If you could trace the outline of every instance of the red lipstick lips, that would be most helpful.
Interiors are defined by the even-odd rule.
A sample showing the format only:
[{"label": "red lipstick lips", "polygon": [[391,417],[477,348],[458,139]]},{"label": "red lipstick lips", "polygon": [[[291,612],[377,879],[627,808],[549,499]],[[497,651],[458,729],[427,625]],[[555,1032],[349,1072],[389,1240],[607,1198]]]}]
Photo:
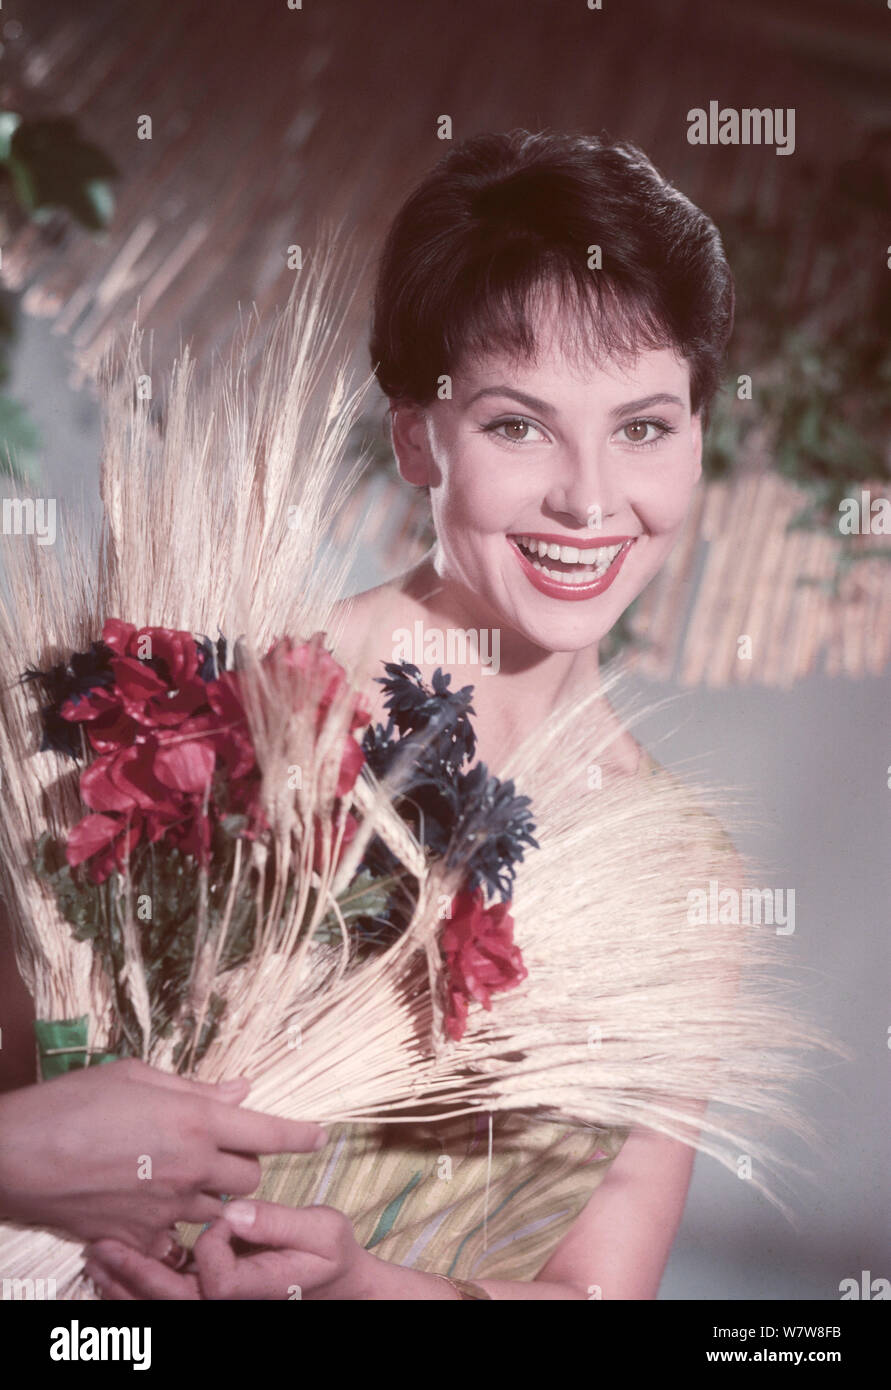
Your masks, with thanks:
[{"label": "red lipstick lips", "polygon": [[598,596],[611,586],[618,574],[626,556],[637,537],[605,537],[598,535],[590,540],[579,537],[568,538],[558,535],[536,533],[528,538],[564,545],[572,545],[580,549],[621,545],[620,550],[604,573],[589,583],[562,583],[551,578],[536,568],[520,548],[513,536],[507,538],[527,577],[534,587],[547,596],[563,600],[578,601]]},{"label": "red lipstick lips", "polygon": [[564,535],[553,533],[537,533],[525,532],[509,535],[508,539],[514,541],[517,535],[527,536],[531,540],[558,544],[562,546],[572,546],[582,549],[614,546],[637,538],[619,535],[615,536],[603,536],[598,532],[589,531],[586,537],[579,535]]}]

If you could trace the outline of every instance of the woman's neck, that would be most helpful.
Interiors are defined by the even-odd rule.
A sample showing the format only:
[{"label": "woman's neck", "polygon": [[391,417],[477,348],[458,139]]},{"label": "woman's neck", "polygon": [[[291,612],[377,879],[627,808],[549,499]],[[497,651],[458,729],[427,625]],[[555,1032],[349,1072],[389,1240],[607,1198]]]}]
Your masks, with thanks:
[{"label": "woman's neck", "polygon": [[[405,659],[418,666],[428,683],[438,665],[450,673],[452,690],[473,685],[474,724],[478,741],[478,757],[496,772],[528,736],[538,730],[564,701],[598,690],[600,682],[597,646],[574,652],[550,652],[535,646],[518,633],[498,627],[497,615],[488,616],[478,599],[437,574],[429,555],[397,579],[352,599],[343,644],[338,647],[363,673],[380,674],[380,661]],[[614,756],[625,770],[633,771],[637,761],[637,744],[627,736],[618,740]],[[375,720],[384,714],[380,687],[373,687]],[[616,719],[604,708],[604,718]]]}]

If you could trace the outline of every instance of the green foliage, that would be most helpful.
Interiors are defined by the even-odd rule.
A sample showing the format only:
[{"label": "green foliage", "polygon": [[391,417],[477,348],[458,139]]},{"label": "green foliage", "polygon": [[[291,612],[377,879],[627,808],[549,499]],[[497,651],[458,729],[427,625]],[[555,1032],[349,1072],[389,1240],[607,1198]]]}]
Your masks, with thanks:
[{"label": "green foliage", "polygon": [[[388,916],[388,907],[401,882],[399,875],[376,878],[366,871],[356,876],[344,895],[338,899],[338,908],[358,947],[357,956],[362,958],[392,938]],[[342,940],[342,932],[336,916],[332,911],[325,915],[315,933],[315,939],[330,945],[339,945]]]},{"label": "green foliage", "polygon": [[[130,894],[141,947],[151,1009],[152,1038],[169,1037],[175,1024],[187,1030],[175,1055],[178,1060],[191,1036],[189,1028],[197,1022],[188,1014],[187,997],[197,945],[200,879],[195,859],[173,848],[143,844],[136,848],[130,863]],[[75,940],[91,942],[110,981],[115,982],[121,1034],[110,1045],[120,1055],[142,1054],[142,1042],[130,999],[118,985],[125,965],[122,929],[124,878],[113,873],[103,885],[94,884],[83,869],[68,866],[61,846],[45,834],[37,843],[33,864],[36,875],[53,889],[60,911],[71,925]],[[244,871],[234,898],[233,909],[220,959],[222,973],[243,964],[252,950],[256,932],[256,870]],[[207,911],[208,936],[212,941],[222,926],[234,862],[235,838],[219,827],[212,842],[213,873],[208,886]],[[225,1008],[223,1001],[214,995],[192,1060],[200,1060],[216,1033]],[[261,899],[266,906],[272,886],[265,884]],[[139,910],[141,897],[149,906],[144,918]]]},{"label": "green foliage", "polygon": [[16,335],[16,324],[13,295],[0,292],[0,476],[5,476],[16,482],[23,483],[29,481],[30,471],[27,463],[41,445],[39,432],[25,408],[2,389],[10,375],[10,351]]},{"label": "green foliage", "polygon": [[[213,993],[194,1050],[191,1041],[198,1021],[188,1011],[189,984],[196,953],[200,884],[196,859],[168,846],[138,845],[130,862],[130,895],[140,943],[150,1003],[152,1041],[178,1035],[172,1058],[177,1066],[188,1056],[190,1066],[201,1059],[214,1039],[225,1014],[225,1001]],[[109,980],[115,985],[118,1032],[109,1042],[110,1050],[122,1057],[142,1054],[142,1037],[131,1002],[120,983],[124,971],[123,898],[127,888],[122,876],[114,874],[97,886],[83,869],[69,867],[61,844],[46,833],[37,842],[32,862],[36,876],[50,887],[76,940],[90,942]],[[338,901],[339,911],[353,933],[359,960],[386,942],[386,907],[400,887],[399,876],[379,880],[361,872]],[[233,970],[249,959],[256,937],[258,888],[264,914],[269,908],[272,889],[271,867],[260,886],[258,869],[242,868],[217,974]],[[214,941],[222,927],[234,865],[235,848],[243,817],[229,816],[215,830],[212,845],[212,872],[209,878],[207,908],[208,940]],[[328,912],[315,932],[315,940],[339,945],[342,936],[334,912]],[[290,883],[283,912],[291,908],[298,884]],[[143,919],[139,911],[139,898],[148,894],[149,911]],[[307,920],[315,909],[316,893],[308,894]]]},{"label": "green foliage", "polygon": [[[807,494],[807,503],[791,527],[827,530],[838,538],[838,503],[872,481],[891,485],[891,285],[885,260],[886,230],[891,213],[891,132],[878,131],[867,137],[857,157],[819,171],[803,165],[790,175],[780,211],[768,219],[748,211],[732,216],[716,215],[737,284],[737,321],[726,382],[715,404],[705,455],[707,477],[724,477],[735,464],[751,432],[757,429],[765,439],[777,471]],[[753,378],[752,400],[737,400],[737,377],[743,373]]]},{"label": "green foliage", "polygon": [[48,220],[55,208],[67,211],[83,226],[93,232],[105,230],[110,225],[115,203],[110,180],[119,177],[119,172],[111,159],[97,146],[81,137],[75,121],[67,116],[27,120],[12,111],[0,111],[0,173],[16,200],[33,221],[40,223]]},{"label": "green foliage", "polygon": [[[60,210],[70,214],[91,233],[105,232],[111,222],[116,204],[110,181],[120,175],[114,163],[100,148],[80,136],[75,120],[65,117],[26,119],[16,112],[0,109],[0,197],[16,204],[34,224],[45,224]],[[41,445],[39,433],[24,407],[2,389],[9,376],[9,357],[16,330],[8,299],[0,299],[0,475],[22,484],[30,480],[29,462]]]}]

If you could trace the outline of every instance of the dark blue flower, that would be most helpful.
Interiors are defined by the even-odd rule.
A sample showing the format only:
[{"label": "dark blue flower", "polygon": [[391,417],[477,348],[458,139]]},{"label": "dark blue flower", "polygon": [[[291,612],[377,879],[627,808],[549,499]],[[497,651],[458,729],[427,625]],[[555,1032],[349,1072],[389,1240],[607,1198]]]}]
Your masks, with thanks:
[{"label": "dark blue flower", "polygon": [[[492,777],[483,763],[464,771],[476,752],[476,739],[471,722],[473,686],[450,692],[451,676],[437,668],[431,687],[426,686],[416,665],[385,662],[386,677],[377,678],[387,692],[388,725],[377,724],[366,731],[362,744],[370,769],[381,779],[400,761],[405,777],[396,803],[399,813],[431,855],[453,862],[466,861],[469,889],[483,885],[493,894],[509,902],[517,866],[528,846],[537,847],[528,797],[516,796],[513,783]],[[400,865],[378,837],[372,837],[363,866],[376,877],[398,872]]]},{"label": "dark blue flower", "polygon": [[88,651],[71,655],[67,662],[61,662],[44,671],[29,667],[20,678],[21,683],[34,681],[48,698],[40,708],[39,714],[42,730],[41,751],[53,750],[77,758],[81,750],[81,734],[79,726],[62,718],[60,712],[63,705],[70,699],[75,705],[92,690],[113,685],[114,675],[110,665],[116,654],[101,641],[92,641]]}]

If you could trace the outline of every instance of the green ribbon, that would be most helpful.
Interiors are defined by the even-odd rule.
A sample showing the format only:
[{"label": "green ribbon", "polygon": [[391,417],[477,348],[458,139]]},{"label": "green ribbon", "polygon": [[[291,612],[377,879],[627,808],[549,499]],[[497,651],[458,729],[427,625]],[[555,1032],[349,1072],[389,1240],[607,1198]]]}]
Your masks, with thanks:
[{"label": "green ribbon", "polygon": [[115,1054],[90,1049],[87,1043],[88,1015],[76,1019],[48,1021],[36,1019],[34,1026],[38,1047],[41,1079],[45,1081],[71,1071],[118,1060]]}]

